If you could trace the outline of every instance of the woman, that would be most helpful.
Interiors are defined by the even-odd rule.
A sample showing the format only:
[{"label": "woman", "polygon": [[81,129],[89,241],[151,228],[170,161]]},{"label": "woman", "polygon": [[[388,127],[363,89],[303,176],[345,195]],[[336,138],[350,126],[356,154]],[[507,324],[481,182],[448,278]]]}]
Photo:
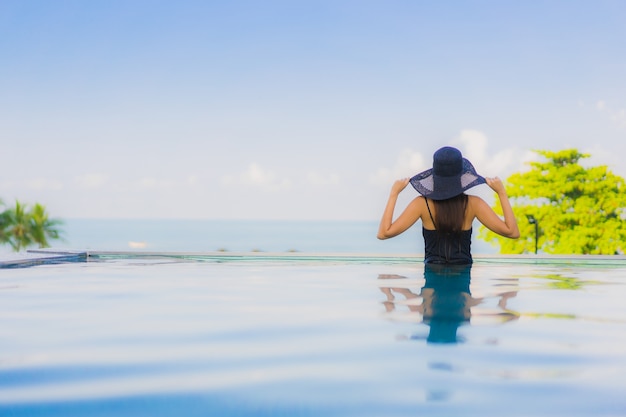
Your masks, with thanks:
[{"label": "woman", "polygon": [[[399,235],[412,226],[420,218],[422,222],[425,245],[425,263],[448,264],[471,264],[472,260],[470,248],[473,219],[477,219],[486,227],[496,233],[509,238],[519,238],[518,226],[503,184],[499,178],[484,178],[477,174],[471,163],[463,157],[458,148],[444,147],[435,152],[433,159],[433,168],[416,175],[410,179],[397,180],[393,186],[383,215],[381,220],[377,237],[382,240]],[[499,217],[484,200],[479,197],[463,194],[467,189],[485,183],[497,193],[503,210],[504,220]],[[414,199],[394,222],[393,216],[398,196],[410,182],[421,195]]]}]

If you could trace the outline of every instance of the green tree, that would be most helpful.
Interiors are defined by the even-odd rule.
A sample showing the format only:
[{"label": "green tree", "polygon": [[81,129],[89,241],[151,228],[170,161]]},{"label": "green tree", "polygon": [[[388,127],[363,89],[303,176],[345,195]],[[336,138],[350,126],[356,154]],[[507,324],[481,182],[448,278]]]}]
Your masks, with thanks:
[{"label": "green tree", "polygon": [[30,216],[30,231],[33,242],[37,244],[41,248],[50,247],[49,240],[50,239],[56,240],[61,238],[61,231],[58,226],[62,225],[62,221],[55,219],[50,219],[45,207],[37,202],[31,210],[29,214]]},{"label": "green tree", "polygon": [[14,207],[5,211],[4,216],[6,220],[5,234],[8,242],[10,244],[14,251],[20,251],[33,243],[31,232],[31,226],[30,217],[26,206],[18,201],[16,201]]},{"label": "green tree", "polygon": [[0,213],[0,243],[10,245],[14,251],[19,251],[35,244],[41,248],[45,247],[49,247],[49,240],[61,238],[61,231],[59,227],[62,223],[60,220],[50,218],[44,206],[38,203],[33,206],[30,211],[27,205],[16,201],[14,207],[5,210]]},{"label": "green tree", "polygon": [[[9,221],[8,214],[6,210],[2,210],[0,213],[0,244],[7,244],[8,242],[8,236],[6,232],[7,227],[8,229]],[[4,201],[0,199],[0,207],[4,207]]]},{"label": "green tree", "polygon": [[[568,149],[555,152],[539,150],[535,152],[544,157],[547,161],[539,162],[531,162],[529,171],[511,175],[506,182],[506,189],[511,201],[520,228],[521,238],[517,240],[503,238],[482,227],[480,237],[500,247],[500,252],[514,254],[535,252],[535,225],[528,220],[530,215],[536,220],[538,228],[538,247],[544,252],[554,254],[623,254],[626,247],[626,184],[624,179],[610,172],[606,166],[584,167],[579,164],[579,160],[591,156],[574,149]],[[498,202],[494,208],[500,215],[502,211]]]}]

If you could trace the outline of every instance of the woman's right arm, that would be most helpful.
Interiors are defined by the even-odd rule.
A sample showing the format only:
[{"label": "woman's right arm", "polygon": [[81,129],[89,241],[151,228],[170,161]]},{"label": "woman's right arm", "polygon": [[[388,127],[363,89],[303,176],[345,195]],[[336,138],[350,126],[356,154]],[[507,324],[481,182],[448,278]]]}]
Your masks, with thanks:
[{"label": "woman's right arm", "polygon": [[403,189],[409,184],[409,178],[404,179],[397,180],[392,187],[384,212],[379,225],[379,229],[377,234],[377,238],[382,240],[397,236],[405,231],[415,223],[420,216],[419,209],[417,209],[419,202],[419,198],[415,198],[394,222],[393,217],[398,196]]},{"label": "woman's right arm", "polygon": [[478,197],[474,198],[474,210],[476,218],[490,230],[500,235],[510,238],[517,239],[520,235],[516,219],[511,206],[504,186],[501,180],[497,177],[493,178],[486,178],[487,185],[497,193],[499,199],[503,210],[504,220],[501,219],[485,201]]}]

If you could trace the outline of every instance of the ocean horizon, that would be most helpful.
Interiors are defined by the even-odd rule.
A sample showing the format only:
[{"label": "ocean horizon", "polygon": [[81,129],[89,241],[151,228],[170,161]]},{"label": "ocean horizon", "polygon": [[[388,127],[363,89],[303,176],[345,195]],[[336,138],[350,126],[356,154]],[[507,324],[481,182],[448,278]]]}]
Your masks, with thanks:
[{"label": "ocean horizon", "polygon": [[[65,219],[62,227],[64,240],[51,241],[52,248],[73,250],[205,252],[221,251],[236,252],[296,252],[319,253],[378,253],[423,254],[424,244],[419,223],[398,237],[382,241],[376,238],[378,220],[345,221],[341,220],[225,220],[181,219],[94,219],[76,218]],[[472,250],[474,254],[496,254],[498,249],[477,238],[479,228],[475,226],[473,235]]]}]

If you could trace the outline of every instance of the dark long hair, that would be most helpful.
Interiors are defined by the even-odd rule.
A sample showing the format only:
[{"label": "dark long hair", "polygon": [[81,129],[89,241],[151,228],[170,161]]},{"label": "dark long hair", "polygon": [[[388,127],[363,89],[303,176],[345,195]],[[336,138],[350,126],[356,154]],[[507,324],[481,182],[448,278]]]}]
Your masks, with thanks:
[{"label": "dark long hair", "polygon": [[439,232],[450,232],[457,233],[462,231],[465,217],[465,212],[467,207],[468,197],[465,193],[445,200],[433,200],[436,208],[435,227]]}]

